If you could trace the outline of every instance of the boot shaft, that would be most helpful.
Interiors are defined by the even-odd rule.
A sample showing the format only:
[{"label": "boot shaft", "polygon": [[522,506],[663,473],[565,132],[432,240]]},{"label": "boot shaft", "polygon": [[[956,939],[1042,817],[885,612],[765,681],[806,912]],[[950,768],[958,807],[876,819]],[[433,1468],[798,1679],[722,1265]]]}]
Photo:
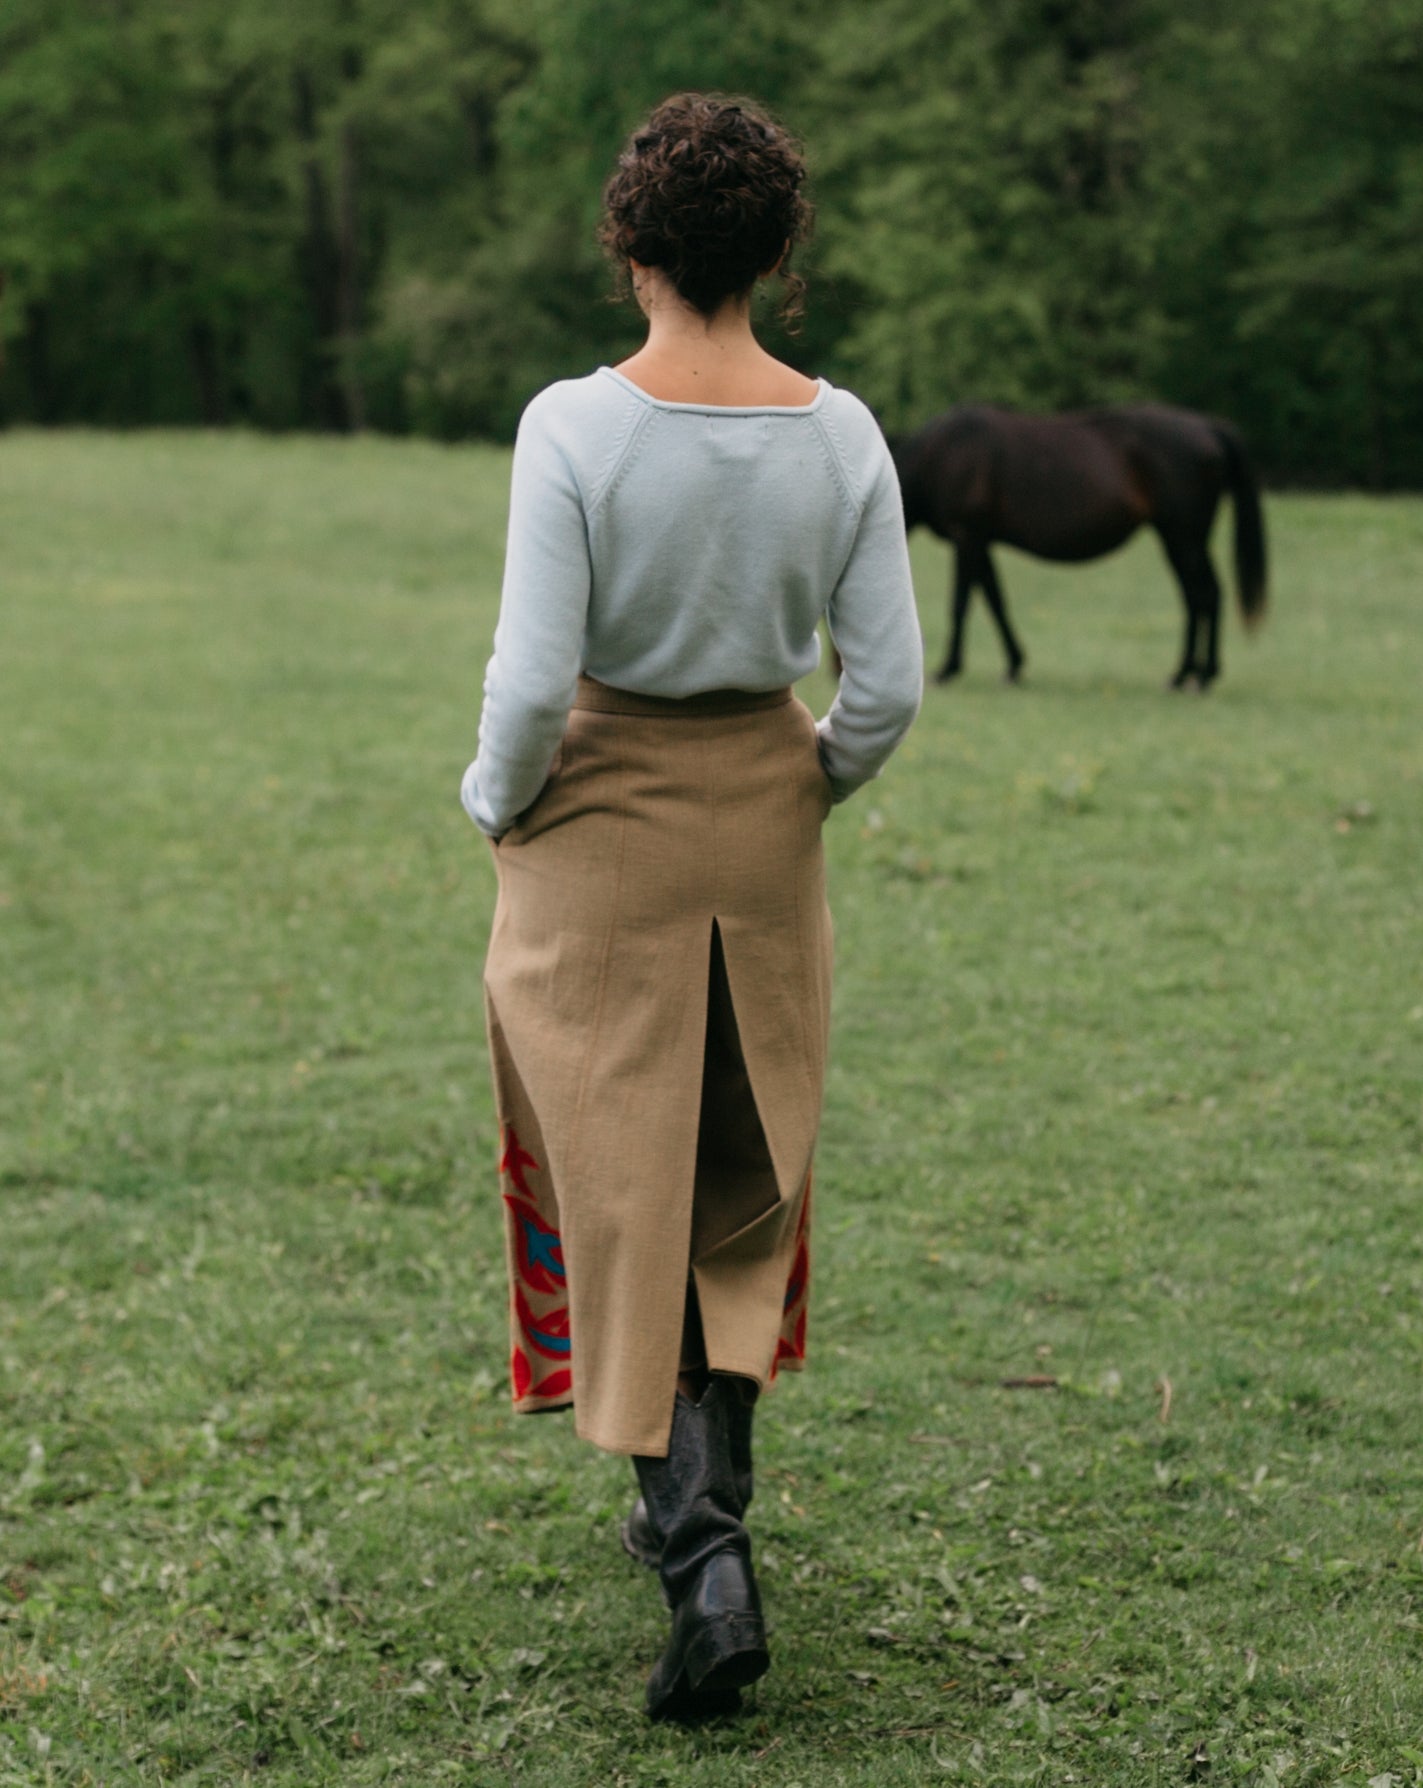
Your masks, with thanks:
[{"label": "boot shaft", "polygon": [[634,1462],[650,1524],[663,1545],[659,1569],[671,1605],[675,1607],[719,1551],[743,1557],[749,1573],[750,1542],[740,1518],[749,1489],[750,1415],[735,1387],[715,1376],[696,1404],[678,1392],[666,1459],[636,1458]]},{"label": "boot shaft", "polygon": [[770,1662],[761,1605],[752,1565],[750,1539],[740,1518],[750,1494],[750,1405],[735,1382],[714,1376],[697,1403],[677,1394],[667,1455],[664,1459],[634,1458],[647,1518],[648,1537],[660,1540],[659,1575],[672,1619],[671,1637],[649,1680],[646,1705],[652,1718],[696,1719],[733,1710],[740,1687],[762,1675]]}]

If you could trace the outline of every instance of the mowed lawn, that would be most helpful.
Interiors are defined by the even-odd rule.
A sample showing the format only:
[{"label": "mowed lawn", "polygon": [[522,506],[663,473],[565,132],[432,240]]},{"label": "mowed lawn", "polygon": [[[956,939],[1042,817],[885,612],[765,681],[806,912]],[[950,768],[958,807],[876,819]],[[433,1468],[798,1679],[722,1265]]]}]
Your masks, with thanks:
[{"label": "mowed lawn", "polygon": [[[508,454],[403,442],[11,433],[0,452],[0,1784],[800,1784],[1423,1784],[1423,701],[1423,500],[1286,495],[1269,501],[1273,609],[1257,639],[1226,618],[1224,678],[1209,699],[1164,692],[1180,646],[1178,602],[1152,539],[1088,568],[1000,562],[1030,661],[1024,687],[1008,689],[986,614],[975,615],[965,679],[937,689],[891,770],[828,824],[838,956],[833,1060],[818,1177],[810,1369],[763,1404],[754,1524],[777,1661],[739,1723],[690,1733],[645,1725],[640,1691],[664,1629],[656,1589],[618,1548],[631,1471],[575,1442],[567,1423],[508,1414],[501,1218],[479,996],[493,869],[457,802],[497,600]],[[921,537],[914,550],[930,659],[944,649],[945,549]]]}]

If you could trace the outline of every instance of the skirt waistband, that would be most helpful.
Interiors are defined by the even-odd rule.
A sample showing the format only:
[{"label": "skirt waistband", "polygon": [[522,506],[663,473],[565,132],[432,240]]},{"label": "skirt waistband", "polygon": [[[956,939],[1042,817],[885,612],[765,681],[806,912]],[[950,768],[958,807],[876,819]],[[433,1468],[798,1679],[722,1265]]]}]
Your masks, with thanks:
[{"label": "skirt waistband", "polygon": [[726,689],[711,690],[683,698],[668,698],[639,694],[609,686],[585,674],[579,676],[574,709],[655,718],[671,718],[738,715],[772,709],[787,704],[792,698],[792,689],[788,686],[761,692]]}]

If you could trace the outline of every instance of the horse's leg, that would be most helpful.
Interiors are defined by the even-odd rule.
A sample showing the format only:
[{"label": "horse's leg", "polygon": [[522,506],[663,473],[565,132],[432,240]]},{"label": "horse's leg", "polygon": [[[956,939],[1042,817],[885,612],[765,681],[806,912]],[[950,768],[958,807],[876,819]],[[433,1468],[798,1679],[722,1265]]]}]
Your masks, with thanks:
[{"label": "horse's leg", "polygon": [[1179,666],[1169,681],[1169,688],[1180,689],[1186,687],[1194,675],[1196,612],[1192,590],[1183,582],[1180,590],[1185,614],[1182,656]]},{"label": "horse's leg", "polygon": [[965,623],[974,583],[973,550],[956,543],[953,547],[954,566],[951,596],[950,639],[945,659],[937,675],[937,682],[946,682],[957,676],[962,670]]},{"label": "horse's leg", "polygon": [[1222,601],[1220,583],[1209,555],[1208,547],[1203,543],[1200,552],[1200,586],[1203,593],[1203,605],[1202,630],[1206,636],[1204,644],[1204,661],[1199,649],[1197,655],[1197,675],[1201,691],[1207,690],[1219,674],[1219,626]]},{"label": "horse's leg", "polygon": [[1195,538],[1163,533],[1162,540],[1170,565],[1177,578],[1186,612],[1183,654],[1180,665],[1171,680],[1171,687],[1179,689],[1193,682],[1204,692],[1218,671],[1217,644],[1220,601],[1219,584],[1204,544]]},{"label": "horse's leg", "polygon": [[986,545],[979,550],[979,576],[990,611],[998,628],[1008,662],[1006,673],[1006,679],[1014,683],[1018,680],[1025,661],[1025,655],[1008,619],[1006,605],[989,550]]},{"label": "horse's leg", "polygon": [[1179,690],[1185,687],[1194,674],[1196,611],[1194,582],[1190,574],[1188,543],[1182,540],[1175,530],[1167,531],[1158,521],[1156,529],[1168,562],[1176,578],[1185,614],[1182,656],[1178,668],[1168,681],[1168,688]]}]

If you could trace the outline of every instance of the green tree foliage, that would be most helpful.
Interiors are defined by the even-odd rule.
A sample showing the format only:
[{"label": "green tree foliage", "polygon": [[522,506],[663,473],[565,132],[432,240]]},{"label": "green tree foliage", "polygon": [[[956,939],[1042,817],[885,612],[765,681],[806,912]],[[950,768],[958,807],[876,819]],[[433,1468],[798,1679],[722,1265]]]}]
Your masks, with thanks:
[{"label": "green tree foliage", "polygon": [[390,286],[386,301],[384,340],[406,355],[411,408],[420,425],[437,434],[487,430],[509,434],[529,393],[552,378],[584,372],[590,364],[629,353],[638,338],[635,312],[609,304],[609,273],[595,238],[602,184],[630,127],[668,92],[689,88],[747,91],[776,106],[795,90],[804,0],[724,0],[692,7],[684,0],[534,0],[521,11],[535,74],[511,93],[500,115],[499,140],[504,157],[497,223],[436,268],[424,264]]},{"label": "green tree foliage", "polygon": [[974,396],[1043,407],[1152,395],[1234,416],[1275,474],[1400,484],[1423,474],[1423,9],[1413,0],[999,0],[874,0],[334,0],[10,0],[0,16],[0,299],[0,418],[129,423],[184,421],[508,436],[531,390],[631,347],[636,313],[607,304],[608,277],[594,240],[599,191],[620,139],[652,102],[681,86],[750,92],[771,104],[809,143],[820,217],[810,314],[790,357],[857,388],[897,427]]},{"label": "green tree foliage", "polygon": [[7,334],[19,337],[11,388],[18,382],[25,409],[43,419],[83,416],[100,420],[185,416],[196,400],[187,368],[175,366],[196,329],[210,328],[242,295],[244,253],[223,252],[203,174],[193,152],[200,111],[172,35],[156,13],[115,18],[108,9],[44,0],[14,0],[0,24],[0,132],[4,170],[0,193],[0,239],[10,286]]},{"label": "green tree foliage", "polygon": [[278,0],[185,0],[182,6],[142,0],[120,10],[96,0],[16,0],[0,28],[0,249],[12,288],[3,318],[11,353],[5,393],[11,412],[47,420],[249,420],[274,426],[403,426],[402,374],[370,327],[385,279],[439,261],[449,238],[476,239],[494,212],[496,107],[530,65],[525,39],[461,0],[410,10],[391,0],[310,0],[297,10]]},{"label": "green tree foliage", "polygon": [[[1414,3],[1345,5],[1333,0],[1317,9],[1301,54],[1290,71],[1278,159],[1252,208],[1264,245],[1238,281],[1244,306],[1240,331],[1258,363],[1282,362],[1300,372],[1283,425],[1310,445],[1302,469],[1381,484],[1393,479],[1423,482],[1423,81],[1423,11]],[[1269,439],[1274,453],[1287,451],[1283,430]]]},{"label": "green tree foliage", "polygon": [[841,354],[894,426],[970,396],[1046,406],[1081,403],[1138,389],[1161,327],[1149,284],[1156,231],[1141,188],[1145,141],[1143,70],[1161,26],[1150,0],[1011,0],[991,11],[966,0],[887,0],[867,41],[861,12],[848,5],[824,39],[824,83],[813,135],[826,154],[826,266],[857,294]]},{"label": "green tree foliage", "polygon": [[1171,80],[1164,84],[1151,163],[1151,205],[1159,221],[1165,350],[1152,369],[1155,386],[1185,402],[1230,413],[1246,423],[1264,462],[1295,476],[1386,485],[1423,482],[1423,110],[1423,11],[1414,0],[1286,0],[1249,9],[1219,6],[1220,17],[1177,20],[1162,40]]}]

